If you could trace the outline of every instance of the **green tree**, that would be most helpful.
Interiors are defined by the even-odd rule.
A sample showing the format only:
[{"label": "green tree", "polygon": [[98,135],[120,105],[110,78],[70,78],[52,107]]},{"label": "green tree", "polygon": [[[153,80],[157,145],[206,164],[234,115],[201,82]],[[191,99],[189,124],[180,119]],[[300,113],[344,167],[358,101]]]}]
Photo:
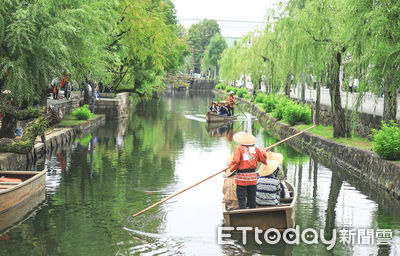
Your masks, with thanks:
[{"label": "green tree", "polygon": [[192,25],[188,30],[188,43],[192,50],[192,55],[194,56],[193,60],[194,72],[199,73],[201,69],[201,61],[204,55],[204,52],[207,48],[210,43],[212,37],[216,34],[221,32],[218,24],[215,20],[211,20],[205,19],[198,23]]},{"label": "green tree", "polygon": [[219,67],[218,62],[221,57],[223,51],[227,48],[227,44],[225,40],[222,36],[221,34],[217,33],[212,37],[209,45],[208,46],[203,59],[203,70],[213,70],[214,75],[213,75],[215,80],[217,76],[218,75]]}]

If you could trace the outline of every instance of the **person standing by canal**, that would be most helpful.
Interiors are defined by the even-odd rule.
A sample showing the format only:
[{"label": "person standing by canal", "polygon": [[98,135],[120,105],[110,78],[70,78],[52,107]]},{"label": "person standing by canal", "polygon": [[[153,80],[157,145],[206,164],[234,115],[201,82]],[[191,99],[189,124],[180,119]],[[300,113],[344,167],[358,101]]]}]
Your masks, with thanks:
[{"label": "person standing by canal", "polygon": [[230,163],[230,167],[229,169],[230,173],[237,171],[235,182],[237,186],[236,191],[240,210],[246,208],[247,202],[250,208],[256,208],[256,194],[257,174],[255,171],[259,161],[266,165],[267,165],[266,149],[262,151],[256,147],[255,148],[256,138],[252,134],[245,131],[241,132],[237,133],[233,136],[233,140],[240,145],[235,147],[233,160]]},{"label": "person standing by canal", "polygon": [[227,102],[228,101],[229,110],[229,114],[230,116],[234,116],[234,105],[236,104],[236,100],[234,96],[234,92],[230,90],[229,95]]}]

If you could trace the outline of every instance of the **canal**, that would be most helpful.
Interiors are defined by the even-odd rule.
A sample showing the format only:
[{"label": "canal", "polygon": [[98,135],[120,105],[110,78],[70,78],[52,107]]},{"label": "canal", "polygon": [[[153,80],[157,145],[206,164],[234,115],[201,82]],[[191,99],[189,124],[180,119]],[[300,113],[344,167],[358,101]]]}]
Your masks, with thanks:
[{"label": "canal", "polygon": [[[257,137],[257,146],[263,148],[278,141],[267,133],[252,115],[235,110],[240,116],[234,124],[216,128],[206,126],[205,117],[209,102],[216,97],[211,93],[202,93],[167,91],[159,99],[140,103],[133,107],[129,119],[109,122],[70,144],[57,152],[52,152],[42,164],[33,168],[40,169],[43,164],[49,169],[47,176],[46,199],[24,217],[23,222],[8,229],[1,236],[0,255],[305,255],[400,255],[400,202],[342,170],[332,169],[303,152],[297,151],[284,143],[272,150],[283,153],[285,159],[283,165],[287,179],[296,186],[299,195],[296,207],[296,223],[302,232],[305,228],[324,229],[325,238],[332,237],[332,229],[338,230],[335,248],[329,252],[320,240],[315,244],[307,244],[301,240],[299,244],[289,245],[282,242],[271,246],[261,239],[261,246],[250,233],[245,244],[239,234],[222,240],[228,244],[218,245],[217,228],[223,225],[222,206],[222,193],[223,175],[218,176],[133,219],[131,215],[164,198],[224,168],[228,157],[233,151],[235,144],[231,139],[234,133],[245,129],[251,131]],[[376,233],[388,228],[392,236],[390,245],[377,245]],[[339,229],[351,232],[353,241],[345,244],[341,241]],[[362,240],[358,240],[362,234],[363,229],[365,233]]]}]

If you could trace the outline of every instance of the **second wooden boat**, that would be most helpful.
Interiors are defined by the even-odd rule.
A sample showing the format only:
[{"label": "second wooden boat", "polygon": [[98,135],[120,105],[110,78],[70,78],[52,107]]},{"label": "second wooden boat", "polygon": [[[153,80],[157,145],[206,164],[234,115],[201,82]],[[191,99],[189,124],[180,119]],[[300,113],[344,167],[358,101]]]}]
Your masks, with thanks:
[{"label": "second wooden boat", "polygon": [[40,172],[28,171],[0,171],[0,177],[12,180],[15,179],[20,179],[22,182],[0,182],[0,215],[8,211],[34,196],[45,188],[46,182],[46,174],[47,170],[44,170]]},{"label": "second wooden boat", "polygon": [[207,122],[219,122],[219,123],[223,122],[227,122],[231,121],[236,120],[237,116],[226,116],[220,115],[214,112],[209,112],[211,111],[207,112],[206,118]]},{"label": "second wooden boat", "polygon": [[266,230],[270,228],[275,228],[283,232],[286,229],[294,227],[295,223],[295,207],[297,198],[297,194],[295,189],[292,184],[286,181],[286,184],[289,190],[291,197],[287,199],[281,199],[281,203],[276,206],[253,208],[255,209],[241,209],[228,211],[225,207],[225,204],[223,204],[223,213],[225,224],[223,225],[230,227],[258,227],[259,229]]}]

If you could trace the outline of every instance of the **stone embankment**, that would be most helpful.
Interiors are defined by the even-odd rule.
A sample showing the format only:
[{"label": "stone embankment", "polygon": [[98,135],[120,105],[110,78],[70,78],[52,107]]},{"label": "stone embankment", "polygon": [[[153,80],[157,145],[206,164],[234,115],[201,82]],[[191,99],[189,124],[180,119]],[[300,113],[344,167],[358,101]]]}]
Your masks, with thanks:
[{"label": "stone embankment", "polygon": [[[45,144],[41,142],[40,138],[38,138],[34,147],[29,154],[5,153],[0,153],[0,170],[12,170],[19,169],[29,163],[33,162],[37,159],[45,155],[47,151],[52,151],[67,144],[69,141],[73,140],[78,136],[86,133],[91,129],[97,126],[101,125],[105,123],[105,115],[99,115],[89,120],[84,122],[78,125],[67,127],[57,127],[46,133],[46,137]],[[46,151],[44,150],[45,148],[46,145]]]},{"label": "stone embankment", "polygon": [[[305,133],[286,142],[301,151],[307,151],[322,162],[333,167],[340,167],[334,169],[346,170],[359,179],[362,179],[376,186],[385,190],[397,199],[400,199],[400,164],[392,161],[385,160],[379,157],[375,152],[345,145],[336,142],[308,132]],[[292,127],[275,119],[258,106],[243,99],[237,98],[238,103],[248,111],[254,114],[258,119],[262,126],[276,136],[282,139],[293,135],[299,131]],[[216,93],[227,96],[226,93],[220,90],[215,90]]]}]

